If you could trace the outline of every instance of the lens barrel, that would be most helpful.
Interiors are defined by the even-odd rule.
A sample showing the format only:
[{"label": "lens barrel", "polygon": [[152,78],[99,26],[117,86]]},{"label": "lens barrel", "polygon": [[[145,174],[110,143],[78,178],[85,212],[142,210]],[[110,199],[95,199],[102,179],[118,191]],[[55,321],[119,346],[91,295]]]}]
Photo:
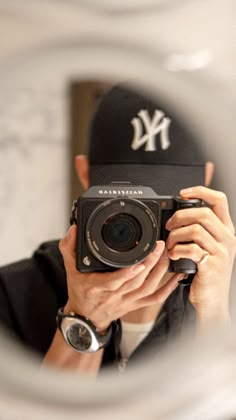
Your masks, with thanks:
[{"label": "lens barrel", "polygon": [[157,219],[149,207],[139,200],[133,199],[112,199],[104,202],[97,206],[90,216],[86,226],[85,233],[87,245],[92,254],[101,262],[107,265],[115,268],[124,267],[135,264],[145,259],[148,254],[154,249],[158,234]]}]

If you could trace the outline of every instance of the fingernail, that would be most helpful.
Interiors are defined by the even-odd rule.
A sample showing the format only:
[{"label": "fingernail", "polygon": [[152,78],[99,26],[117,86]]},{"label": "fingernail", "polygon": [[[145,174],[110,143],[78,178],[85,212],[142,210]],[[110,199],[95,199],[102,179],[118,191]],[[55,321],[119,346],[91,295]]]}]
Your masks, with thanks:
[{"label": "fingernail", "polygon": [[180,192],[181,195],[188,195],[192,193],[193,191],[193,189],[191,188],[187,188],[185,189],[181,189]]},{"label": "fingernail", "polygon": [[165,248],[162,254],[161,258],[163,258],[165,260],[169,260],[168,251],[166,247]]},{"label": "fingernail", "polygon": [[171,224],[171,219],[168,219],[167,224],[166,222],[165,228],[168,230],[170,230]]},{"label": "fingernail", "polygon": [[155,249],[153,250],[153,254],[157,256],[158,256],[159,254],[160,256],[163,251],[165,245],[164,241],[157,241]]},{"label": "fingernail", "polygon": [[183,280],[187,278],[188,276],[188,274],[186,274],[180,273],[177,277],[176,282],[177,280],[177,284],[178,283]]},{"label": "fingernail", "polygon": [[140,265],[136,265],[132,267],[131,272],[136,275],[137,274],[141,273],[145,268],[145,265],[143,264],[138,264]]}]

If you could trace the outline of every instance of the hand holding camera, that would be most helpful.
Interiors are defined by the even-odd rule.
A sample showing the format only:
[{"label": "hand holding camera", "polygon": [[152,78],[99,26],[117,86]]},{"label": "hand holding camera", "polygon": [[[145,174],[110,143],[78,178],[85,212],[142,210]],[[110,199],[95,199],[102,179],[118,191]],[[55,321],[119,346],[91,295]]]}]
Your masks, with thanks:
[{"label": "hand holding camera", "polygon": [[[230,318],[229,311],[229,294],[232,271],[236,248],[235,230],[230,216],[227,197],[224,193],[200,186],[199,186],[180,191],[182,197],[188,199],[193,197],[197,197],[210,205],[210,207],[203,207],[186,212],[182,210],[177,212],[168,220],[167,227],[170,232],[166,244],[169,251],[168,254],[170,258],[177,260],[183,256],[189,255],[193,260],[197,262],[198,270],[194,277],[190,290],[189,298],[196,310],[199,323],[205,328],[208,322],[216,323],[217,318],[221,323],[224,319],[228,322]],[[202,265],[201,262],[203,256],[207,251],[209,258]],[[187,240],[190,244],[183,244]]]},{"label": "hand holding camera", "polygon": [[[228,306],[228,295],[235,250],[235,241],[232,224],[228,210],[227,200],[223,194],[203,187],[195,187],[176,196],[182,186],[210,184],[213,172],[212,162],[206,162],[194,139],[189,140],[187,133],[172,118],[170,137],[164,130],[160,137],[144,135],[141,143],[134,123],[144,108],[147,122],[159,114],[159,107],[138,97],[129,102],[130,94],[118,88],[106,96],[94,116],[91,133],[89,155],[89,182],[84,183],[85,189],[92,185],[77,201],[73,210],[72,222],[78,225],[77,240],[74,235],[73,246],[66,241],[61,248],[66,267],[69,293],[68,308],[91,318],[98,327],[106,327],[111,320],[140,308],[157,304],[161,307],[170,294],[177,286],[182,277],[191,274],[192,280],[189,297],[196,310],[198,319],[225,317]],[[166,245],[165,251],[156,258],[154,251],[157,240],[162,249]],[[163,140],[163,136],[169,139],[168,148],[159,147],[158,140]],[[141,265],[146,266],[141,273],[135,275],[130,273]],[[158,142],[148,149],[149,141]],[[68,265],[68,254],[73,257]],[[114,102],[120,106],[114,109]],[[203,202],[212,207],[207,207]]]},{"label": "hand holding camera", "polygon": [[[71,220],[79,226],[76,248],[76,258],[77,268],[82,272],[103,271],[111,271],[117,268],[129,266],[143,261],[153,250],[157,240],[167,241],[168,233],[165,227],[168,220],[177,210],[203,206],[202,201],[197,199],[184,200],[180,197],[164,196],[158,196],[150,187],[137,186],[126,183],[121,184],[114,183],[106,186],[93,186],[76,202]],[[186,258],[182,258],[177,261],[170,261],[169,271],[190,274],[197,272],[196,263]]]},{"label": "hand holding camera", "polygon": [[[76,226],[72,226],[73,242],[70,246],[71,255],[68,260],[66,249],[69,244],[65,242],[66,248],[62,246],[61,250],[65,261],[66,268],[70,278],[75,277],[71,281],[77,291],[76,295],[78,299],[69,300],[78,308],[78,302],[86,301],[86,307],[100,294],[100,286],[105,287],[100,303],[105,302],[104,315],[111,301],[110,310],[114,311],[115,307],[119,309],[112,317],[124,312],[156,302],[163,302],[177,286],[179,281],[184,278],[184,274],[174,274],[166,285],[159,289],[162,278],[174,262],[186,258],[197,265],[190,291],[190,300],[204,320],[217,312],[222,319],[222,312],[228,317],[227,307],[229,288],[236,246],[233,226],[228,209],[227,199],[223,193],[203,187],[194,187],[185,191],[181,191],[181,197],[193,207],[188,210],[176,208],[176,199],[172,197],[147,196],[142,198],[137,205],[136,198],[130,202],[139,208],[139,204],[145,204],[141,211],[143,218],[139,218],[138,222],[143,230],[145,219],[149,219],[149,226],[153,225],[151,240],[146,242],[146,247],[139,248],[136,239],[140,237],[140,228],[135,230],[136,222],[131,225],[129,217],[124,219],[124,211],[115,212],[111,208],[111,200],[116,206],[123,200],[109,197],[109,190],[105,189],[102,198],[83,196],[81,206],[81,212],[78,220],[80,225],[76,240]],[[104,244],[104,249],[108,248],[107,243],[114,245],[108,264],[104,262],[104,254],[101,253],[102,258],[96,258],[92,250],[93,245],[97,252],[101,252],[93,238],[99,231]],[[100,223],[95,225],[91,236],[91,226],[88,221],[93,225],[103,205],[103,219],[108,220],[104,209],[112,210],[109,215],[107,227]],[[134,265],[130,267],[132,260],[122,259],[120,257],[133,250],[138,252],[133,260]],[[196,207],[191,200],[198,196],[198,203],[206,202],[212,207]],[[84,250],[93,263],[87,265],[82,258]],[[110,259],[116,254],[125,268],[118,269],[115,258]],[[205,252],[209,253],[209,258],[204,264],[200,264],[202,257]],[[135,275],[132,269],[144,266],[142,273]],[[78,266],[82,262],[85,267],[85,273],[79,273]],[[105,315],[100,326],[104,326],[111,317]],[[156,238],[158,241],[158,255],[152,252],[155,247]],[[90,249],[86,240],[86,227],[88,231],[90,240]],[[126,233],[133,232],[132,242]],[[130,247],[133,243],[133,248],[122,251],[122,247]],[[166,239],[166,251],[162,252],[164,248],[163,239]],[[108,190],[108,198],[104,201],[104,194]],[[123,303],[120,307],[117,301],[117,297]],[[122,219],[116,219],[115,214],[121,215]],[[152,247],[147,248],[147,243],[153,243]],[[152,216],[155,208],[155,220]],[[130,205],[129,197],[126,205]],[[82,205],[84,198],[86,206]],[[153,237],[153,231],[158,236]],[[81,281],[75,281],[78,276]],[[127,301],[127,295],[132,299]],[[90,189],[89,194],[95,191]],[[132,210],[131,217],[135,216]],[[92,293],[91,299],[87,298]],[[86,212],[90,207],[90,213]],[[125,308],[122,306],[125,301]],[[162,205],[163,201],[167,204]]]},{"label": "hand holding camera", "polygon": [[72,225],[66,237],[60,241],[60,250],[63,256],[67,274],[68,294],[68,302],[64,310],[65,313],[75,312],[87,317],[92,321],[99,331],[105,330],[112,321],[121,317],[131,311],[154,304],[162,306],[165,301],[177,286],[179,281],[185,276],[181,273],[171,274],[167,283],[160,287],[160,283],[168,268],[169,264],[169,260],[165,246],[164,241],[158,241],[154,251],[150,253],[143,263],[124,268],[118,269],[112,272],[99,272],[82,273],[77,270],[76,265],[76,255],[75,257],[77,227]]}]

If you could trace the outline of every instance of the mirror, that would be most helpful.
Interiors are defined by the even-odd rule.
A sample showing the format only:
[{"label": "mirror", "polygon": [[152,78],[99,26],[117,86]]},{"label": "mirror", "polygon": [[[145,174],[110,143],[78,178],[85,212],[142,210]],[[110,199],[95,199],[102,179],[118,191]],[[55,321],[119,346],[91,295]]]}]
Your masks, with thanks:
[{"label": "mirror", "polygon": [[[226,105],[235,103],[231,77],[225,77],[227,67],[225,56],[219,47],[218,23],[224,21],[226,6],[219,2],[204,2],[204,15],[210,15],[213,7],[215,18],[212,24],[210,37],[205,25],[199,39],[199,31],[191,31],[192,37],[177,36],[183,18],[189,23],[189,16],[194,16],[196,28],[203,18],[196,1],[186,8],[182,7],[169,16],[169,21],[177,31],[174,45],[167,35],[157,38],[165,26],[166,18],[157,11],[155,25],[152,26],[156,36],[140,41],[140,25],[130,14],[122,16],[122,24],[126,29],[122,35],[120,30],[121,20],[82,8],[80,11],[73,1],[68,6],[59,5],[57,10],[58,21],[54,27],[55,33],[50,35],[55,20],[53,4],[40,5],[40,11],[37,2],[28,3],[19,14],[19,7],[13,11],[6,1],[2,8],[9,21],[6,29],[22,27],[25,21],[22,17],[24,13],[32,13],[28,22],[33,37],[19,36],[8,52],[5,49],[1,60],[1,265],[19,258],[28,257],[40,242],[63,236],[67,230],[72,198],[78,193],[75,189],[75,171],[71,182],[71,171],[74,154],[84,150],[84,142],[80,150],[72,139],[77,137],[77,117],[75,111],[81,105],[76,102],[81,99],[83,86],[87,84],[83,102],[95,102],[101,91],[115,82],[135,80],[132,87],[171,105],[181,119],[206,142],[202,146],[205,153],[211,152],[217,168],[223,168],[217,187],[227,192],[234,215],[234,186],[233,185],[234,153],[231,152],[233,143],[233,121],[230,118],[231,106],[226,116]],[[93,384],[96,391],[91,394],[91,383],[84,385],[78,397],[77,387],[80,380],[66,373],[41,371],[40,381],[35,381],[39,365],[27,365],[21,350],[12,356],[7,344],[1,347],[4,356],[1,363],[4,393],[9,397],[5,399],[5,410],[13,410],[14,404],[6,404],[12,398],[22,398],[29,418],[36,417],[34,406],[46,412],[48,405],[56,416],[60,408],[67,418],[77,417],[77,410],[91,418],[95,406],[101,417],[106,406],[106,414],[110,411],[114,418],[114,407],[119,407],[118,416],[136,412],[137,418],[147,413],[145,399],[150,398],[149,418],[158,405],[159,415],[173,417],[180,408],[177,402],[171,408],[166,402],[167,388],[176,399],[183,402],[182,417],[188,418],[188,410],[200,408],[194,403],[194,391],[199,388],[198,380],[185,396],[180,392],[178,384],[183,383],[182,367],[176,362],[187,359],[175,349],[175,358],[167,353],[161,364],[154,358],[155,370],[147,361],[131,370],[129,379],[117,378],[116,386],[110,373],[103,383]],[[217,395],[222,397],[222,387],[226,383],[230,372],[230,356],[234,357],[228,348],[224,352],[224,370],[217,370]],[[23,304],[34,295],[31,307],[39,301],[40,289],[35,293],[35,282],[26,296],[20,287],[13,292],[26,299]],[[213,371],[218,365],[218,354],[205,353],[205,366],[209,376],[209,363]],[[89,35],[81,21],[87,16],[91,25],[97,26],[98,37]],[[185,365],[191,375],[192,362],[195,374],[199,372],[200,359],[191,359]],[[25,312],[21,312],[21,318],[27,315],[30,329],[35,320],[23,305]],[[65,11],[70,18],[70,30],[63,26]],[[203,409],[212,410],[213,391]],[[165,388],[161,393],[156,376],[164,378]],[[158,389],[158,404],[156,403],[156,394],[150,392],[150,383],[155,383],[155,390]],[[37,315],[37,325],[44,326],[47,319]],[[34,29],[34,22],[46,25],[38,32]],[[140,395],[140,403],[134,407],[133,396]],[[148,13],[143,17],[147,28],[151,21]],[[50,325],[50,333],[47,335],[48,344],[55,324]],[[226,410],[233,412],[233,398]],[[19,354],[22,355],[22,367],[18,366]],[[209,383],[205,380],[201,398]],[[107,395],[113,403],[107,408]],[[87,126],[78,127],[86,133]],[[225,408],[217,406],[218,414]],[[189,25],[182,27],[188,33]],[[32,382],[37,383],[37,389],[32,386]],[[55,312],[56,301],[51,311]],[[68,389],[63,381],[68,380]],[[50,391],[45,389],[45,380]],[[78,25],[78,11],[81,12]],[[63,295],[58,300],[63,303]],[[23,367],[24,375],[19,375]]]}]

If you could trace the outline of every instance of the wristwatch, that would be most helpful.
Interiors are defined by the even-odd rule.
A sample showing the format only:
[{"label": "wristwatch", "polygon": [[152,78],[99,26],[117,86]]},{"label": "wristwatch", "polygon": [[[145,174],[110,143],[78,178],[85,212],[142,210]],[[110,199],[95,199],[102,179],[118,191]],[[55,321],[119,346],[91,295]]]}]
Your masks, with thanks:
[{"label": "wristwatch", "polygon": [[58,311],[56,321],[57,319],[57,325],[63,336],[68,345],[76,351],[83,353],[91,353],[96,352],[101,349],[105,347],[109,342],[111,338],[112,334],[112,322],[104,334],[99,332],[94,324],[87,318],[83,316],[76,314],[72,312],[68,314],[64,314],[62,307]]}]

